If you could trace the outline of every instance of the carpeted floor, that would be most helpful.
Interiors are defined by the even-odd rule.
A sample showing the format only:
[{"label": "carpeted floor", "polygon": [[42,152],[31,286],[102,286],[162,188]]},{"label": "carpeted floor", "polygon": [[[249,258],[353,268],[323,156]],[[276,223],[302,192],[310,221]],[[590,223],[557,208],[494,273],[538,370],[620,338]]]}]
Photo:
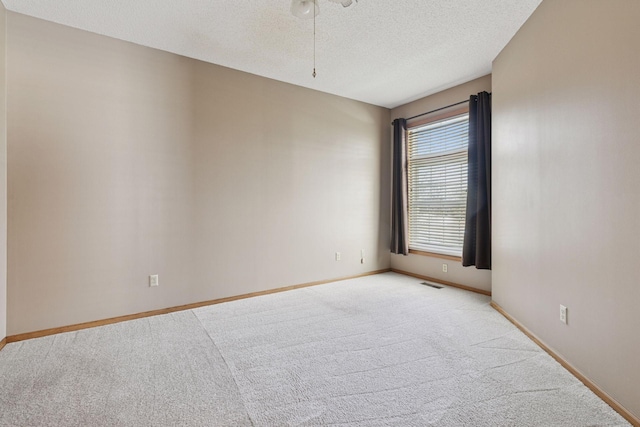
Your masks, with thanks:
[{"label": "carpeted floor", "polygon": [[621,426],[629,424],[487,304],[490,298],[448,287],[440,290],[420,285],[419,280],[390,273],[264,296],[7,345],[0,353],[0,426],[257,426],[322,425],[377,426]]}]

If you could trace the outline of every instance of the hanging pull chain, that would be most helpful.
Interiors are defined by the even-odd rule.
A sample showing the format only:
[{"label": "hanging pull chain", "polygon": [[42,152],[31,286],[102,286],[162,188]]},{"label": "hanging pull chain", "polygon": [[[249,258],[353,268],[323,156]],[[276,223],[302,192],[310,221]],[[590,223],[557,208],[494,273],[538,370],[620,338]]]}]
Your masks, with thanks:
[{"label": "hanging pull chain", "polygon": [[312,75],[315,80],[316,74],[316,12],[315,7],[316,9],[316,3],[314,3],[318,0],[313,0],[313,18],[314,22],[313,47],[313,71]]}]

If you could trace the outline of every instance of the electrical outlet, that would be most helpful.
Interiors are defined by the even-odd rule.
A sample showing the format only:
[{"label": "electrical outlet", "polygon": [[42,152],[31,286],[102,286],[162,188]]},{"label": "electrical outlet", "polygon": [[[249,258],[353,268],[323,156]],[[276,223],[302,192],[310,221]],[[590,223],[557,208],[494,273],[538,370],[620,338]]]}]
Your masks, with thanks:
[{"label": "electrical outlet", "polygon": [[442,264],[442,271],[446,273],[448,272],[448,265],[446,264]]},{"label": "electrical outlet", "polygon": [[335,259],[336,261],[340,261],[341,259],[341,254],[340,252],[336,252],[335,255]]},{"label": "electrical outlet", "polygon": [[567,313],[567,307],[560,305],[560,321],[566,324],[568,324]]},{"label": "electrical outlet", "polygon": [[157,275],[150,275],[149,278],[149,286],[151,287],[155,287],[159,286],[159,276]]}]

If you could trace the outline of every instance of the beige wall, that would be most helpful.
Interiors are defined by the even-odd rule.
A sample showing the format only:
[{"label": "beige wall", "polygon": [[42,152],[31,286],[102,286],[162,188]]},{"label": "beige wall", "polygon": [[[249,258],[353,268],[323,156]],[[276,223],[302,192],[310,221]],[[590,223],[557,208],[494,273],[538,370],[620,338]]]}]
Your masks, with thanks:
[{"label": "beige wall", "polygon": [[[392,254],[391,259],[392,268],[434,278],[452,282],[484,290],[491,291],[491,271],[485,270],[479,270],[474,267],[462,267],[461,262],[413,254],[406,256]],[[406,118],[437,109],[467,99],[472,95],[484,91],[491,92],[491,74],[458,86],[395,108],[391,112],[392,119],[402,117]],[[442,263],[447,263],[447,274],[442,271]]]},{"label": "beige wall", "polygon": [[[389,267],[388,242],[389,110],[298,87],[11,13],[8,17],[8,77],[9,245],[8,334],[13,334],[319,280],[337,278]],[[148,288],[148,274],[159,274],[160,287]],[[365,249],[366,263],[360,264],[360,250]],[[342,252],[342,261],[334,261],[335,251]]]},{"label": "beige wall", "polygon": [[[493,299],[553,349],[635,415],[640,417],[640,309],[640,270],[637,263],[640,250],[640,167],[640,101],[640,1],[565,0],[544,2],[494,61],[493,76]],[[568,306],[568,326],[559,321],[559,304]]]},{"label": "beige wall", "polygon": [[6,242],[7,232],[7,173],[6,158],[7,144],[6,99],[6,10],[0,2],[0,341],[6,337],[7,303],[7,246]]}]

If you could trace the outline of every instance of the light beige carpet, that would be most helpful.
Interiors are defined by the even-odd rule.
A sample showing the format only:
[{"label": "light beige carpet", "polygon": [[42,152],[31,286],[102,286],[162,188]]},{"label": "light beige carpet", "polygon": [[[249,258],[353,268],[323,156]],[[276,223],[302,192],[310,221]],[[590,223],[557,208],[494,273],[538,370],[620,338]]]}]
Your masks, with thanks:
[{"label": "light beige carpet", "polygon": [[267,426],[306,425],[389,426],[620,426],[629,424],[487,304],[490,298],[452,288],[436,289],[420,285],[417,279],[389,273],[255,298],[8,345],[0,354],[0,425],[41,426],[227,426],[244,425]]}]

